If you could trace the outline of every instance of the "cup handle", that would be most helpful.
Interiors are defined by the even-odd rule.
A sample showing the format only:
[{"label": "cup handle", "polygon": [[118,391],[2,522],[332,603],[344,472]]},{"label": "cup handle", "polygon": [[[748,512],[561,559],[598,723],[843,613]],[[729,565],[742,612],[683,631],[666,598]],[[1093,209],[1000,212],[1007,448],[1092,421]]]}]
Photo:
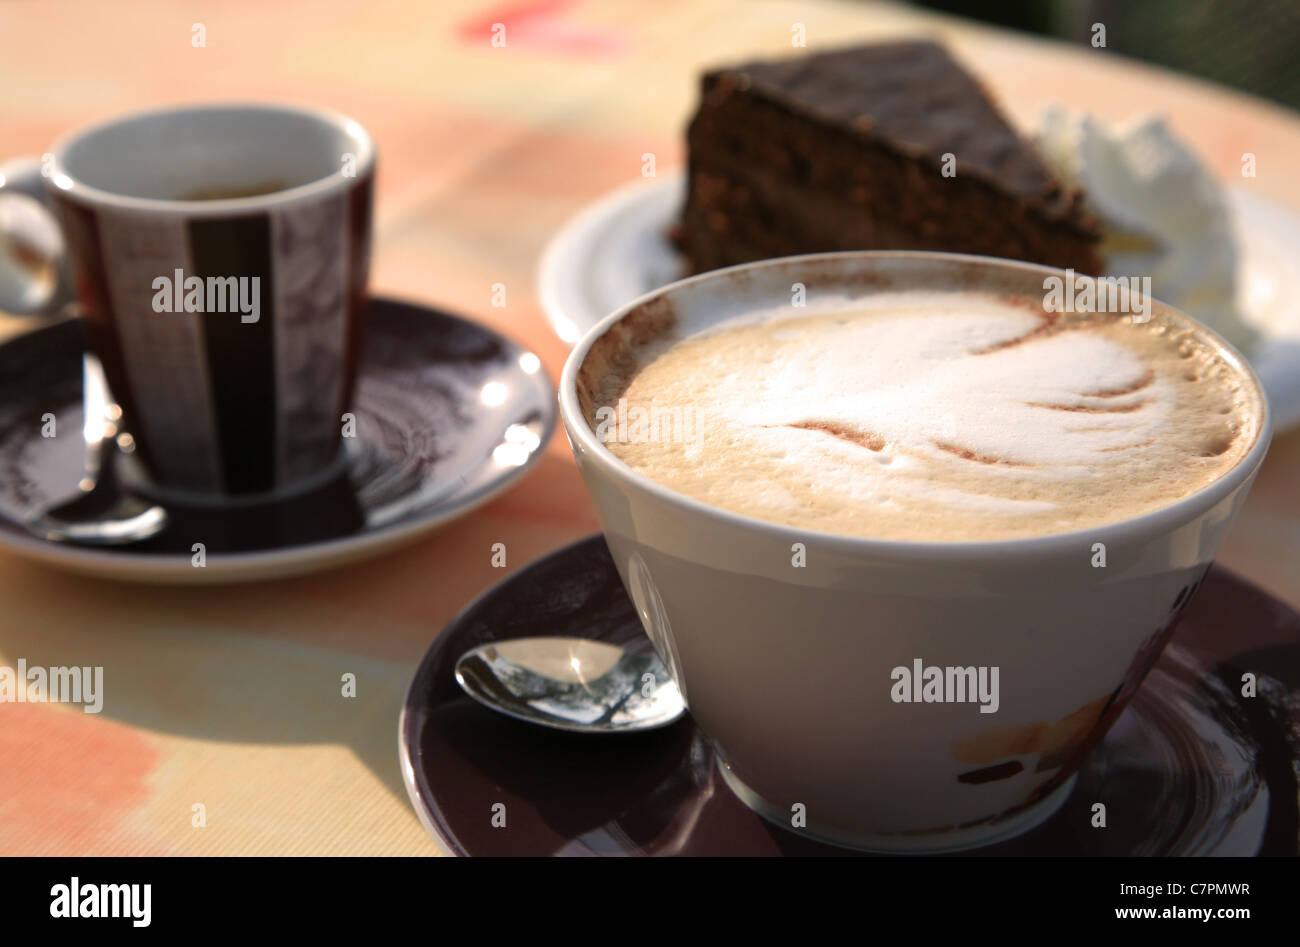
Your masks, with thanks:
[{"label": "cup handle", "polygon": [[15,315],[60,315],[74,299],[66,242],[43,181],[41,161],[24,157],[0,165],[0,309]]}]

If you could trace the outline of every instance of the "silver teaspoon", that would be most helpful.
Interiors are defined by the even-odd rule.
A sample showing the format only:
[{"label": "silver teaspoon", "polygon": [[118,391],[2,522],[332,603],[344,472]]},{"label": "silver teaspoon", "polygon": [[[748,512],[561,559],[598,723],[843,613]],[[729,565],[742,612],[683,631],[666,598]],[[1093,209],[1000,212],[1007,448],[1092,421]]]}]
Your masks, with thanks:
[{"label": "silver teaspoon", "polygon": [[55,505],[27,523],[29,531],[47,540],[104,546],[121,545],[142,541],[158,533],[166,526],[168,519],[165,509],[121,490],[116,473],[117,448],[115,427],[110,419],[114,406],[109,402],[101,366],[94,356],[88,353],[83,358],[85,473],[80,485],[82,493],[73,499]]},{"label": "silver teaspoon", "polygon": [[637,654],[608,643],[576,638],[540,637],[504,640],[479,646],[461,655],[454,670],[458,684],[472,698],[493,710],[521,720],[566,731],[589,733],[629,732],[663,727],[677,720],[686,710],[681,694],[664,665],[654,654]]}]

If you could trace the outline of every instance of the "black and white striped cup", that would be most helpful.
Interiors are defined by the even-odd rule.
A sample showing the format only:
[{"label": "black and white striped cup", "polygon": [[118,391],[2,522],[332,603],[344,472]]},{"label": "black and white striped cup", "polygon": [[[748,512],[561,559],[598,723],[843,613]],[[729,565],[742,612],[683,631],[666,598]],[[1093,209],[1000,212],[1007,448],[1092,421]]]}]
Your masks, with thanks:
[{"label": "black and white striped cup", "polygon": [[348,118],[314,109],[261,104],[181,107],[118,118],[74,132],[57,143],[39,165],[6,164],[0,174],[0,223],[8,233],[0,268],[0,308],[57,312],[73,289],[87,329],[141,466],[157,492],[203,501],[247,500],[293,493],[328,477],[343,460],[342,435],[354,383],[365,306],[370,246],[375,150],[368,132]]}]

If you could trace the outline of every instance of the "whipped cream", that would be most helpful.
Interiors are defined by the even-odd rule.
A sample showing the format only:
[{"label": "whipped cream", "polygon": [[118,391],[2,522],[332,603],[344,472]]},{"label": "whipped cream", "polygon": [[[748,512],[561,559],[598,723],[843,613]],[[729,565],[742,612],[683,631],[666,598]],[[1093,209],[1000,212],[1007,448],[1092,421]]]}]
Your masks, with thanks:
[{"label": "whipped cream", "polygon": [[1255,333],[1241,318],[1235,305],[1237,251],[1231,216],[1222,187],[1196,155],[1174,137],[1161,117],[1147,116],[1111,128],[1087,115],[1053,107],[1044,112],[1035,144],[1064,180],[1084,190],[1088,204],[1102,222],[1107,276],[1151,276],[1153,294],[1213,328],[1239,348],[1248,348]]}]

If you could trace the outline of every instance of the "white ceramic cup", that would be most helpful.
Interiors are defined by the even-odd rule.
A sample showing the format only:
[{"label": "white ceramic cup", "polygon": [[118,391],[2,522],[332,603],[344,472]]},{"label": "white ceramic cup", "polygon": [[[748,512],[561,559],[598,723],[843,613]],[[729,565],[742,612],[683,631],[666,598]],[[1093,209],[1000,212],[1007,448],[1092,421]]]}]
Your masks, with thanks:
[{"label": "white ceramic cup", "polygon": [[[1271,440],[1268,409],[1258,381],[1240,354],[1212,333],[1224,356],[1259,393],[1258,439],[1240,462],[1217,481],[1154,512],[1077,532],[995,541],[890,541],[841,536],[772,523],[718,509],[657,484],[620,461],[603,445],[585,416],[578,387],[594,343],[611,332],[629,334],[639,319],[674,315],[683,334],[745,312],[789,306],[793,283],[807,287],[807,313],[817,312],[817,299],[860,296],[876,287],[997,286],[1042,296],[1044,279],[1063,271],[989,258],[919,252],[861,252],[776,259],[707,273],[652,292],[601,321],[575,346],[559,386],[561,417],[614,559],[648,635],[674,675],[694,719],[716,745],[728,783],[749,805],[778,825],[845,846],[888,851],[944,851],[983,845],[1024,831],[1052,815],[1067,797],[1084,756],[1119,715],[1156,659],[1245,499]],[[892,669],[918,660],[928,665],[999,668],[998,710],[983,714],[976,703],[898,703],[891,699]],[[1105,546],[1105,566],[1096,566],[1098,543]],[[793,566],[799,548],[806,565]]]}]

